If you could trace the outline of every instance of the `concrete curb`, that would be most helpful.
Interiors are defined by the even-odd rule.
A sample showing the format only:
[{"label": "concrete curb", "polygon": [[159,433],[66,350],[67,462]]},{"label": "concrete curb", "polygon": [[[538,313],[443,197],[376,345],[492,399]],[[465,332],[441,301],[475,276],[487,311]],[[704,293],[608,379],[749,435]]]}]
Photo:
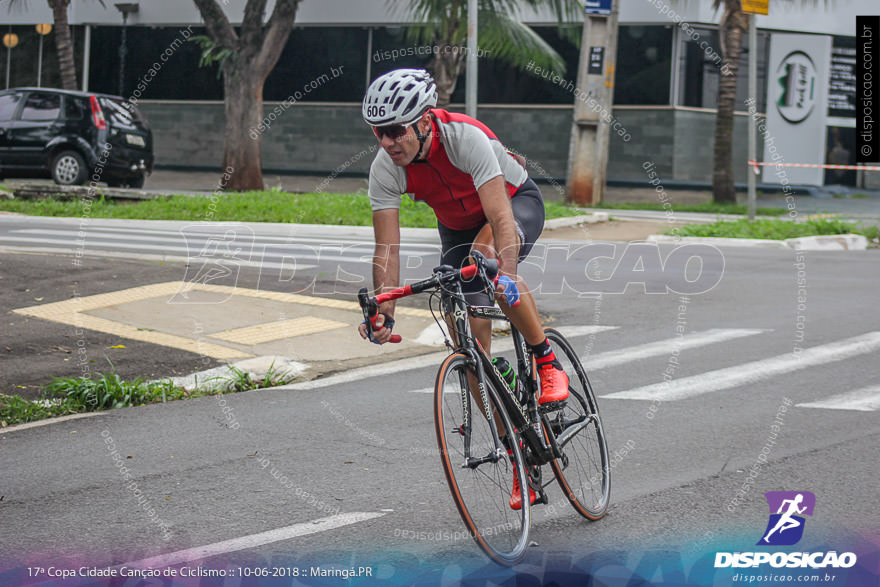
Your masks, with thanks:
[{"label": "concrete curb", "polygon": [[215,391],[224,387],[230,379],[235,377],[235,370],[248,373],[254,381],[265,378],[271,368],[275,373],[292,379],[301,374],[308,368],[305,364],[280,356],[261,356],[235,362],[230,364],[179,377],[169,377],[156,380],[156,382],[169,381],[174,385],[192,391],[198,388]]},{"label": "concrete curb", "polygon": [[828,235],[803,237],[783,240],[726,238],[710,237],[679,237],[667,235],[649,235],[646,241],[661,244],[688,244],[695,243],[722,246],[761,248],[779,248],[797,250],[822,251],[864,250],[868,249],[868,241],[863,235],[846,234],[842,235]]},{"label": "concrete curb", "polygon": [[605,222],[609,220],[609,214],[604,212],[597,212],[588,214],[570,217],[557,218],[545,220],[544,225],[545,230],[550,230],[558,228],[569,227],[584,224],[593,224],[601,222]]}]

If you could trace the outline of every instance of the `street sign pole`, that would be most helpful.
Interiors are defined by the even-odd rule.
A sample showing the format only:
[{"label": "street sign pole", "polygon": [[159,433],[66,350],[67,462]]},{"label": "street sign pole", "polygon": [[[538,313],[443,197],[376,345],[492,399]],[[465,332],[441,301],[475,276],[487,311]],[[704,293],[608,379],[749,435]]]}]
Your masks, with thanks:
[{"label": "street sign pole", "polygon": [[[760,14],[767,15],[769,0],[742,0],[742,11],[748,15],[749,23],[748,38],[749,48],[748,55],[749,59],[748,66],[748,95],[757,110],[757,68],[758,50],[756,16]],[[748,181],[748,218],[750,222],[755,220],[756,210],[756,177],[753,166],[749,165],[747,173]],[[757,162],[757,121],[749,112],[748,129],[748,160]]]},{"label": "street sign pole", "polygon": [[[757,82],[757,52],[758,54],[755,14],[748,15],[749,23],[749,52],[748,75],[748,95],[756,106]],[[756,175],[753,168],[750,164],[747,172],[748,178],[748,221],[754,221],[756,213]],[[750,112],[748,124],[748,158],[752,161],[757,161],[757,154],[756,121]]]}]

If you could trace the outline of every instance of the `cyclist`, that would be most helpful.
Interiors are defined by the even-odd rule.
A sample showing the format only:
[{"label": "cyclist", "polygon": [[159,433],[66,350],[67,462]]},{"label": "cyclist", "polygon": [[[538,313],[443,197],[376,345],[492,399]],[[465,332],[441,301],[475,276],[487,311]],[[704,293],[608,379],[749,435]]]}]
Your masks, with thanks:
[{"label": "cyclist", "polygon": [[[403,192],[430,205],[437,216],[442,248],[441,264],[462,267],[473,249],[499,261],[500,270],[495,297],[504,313],[523,335],[535,355],[540,381],[539,404],[547,409],[559,408],[567,398],[569,380],[544,334],[533,297],[517,271],[517,264],[529,254],[544,225],[544,204],[539,190],[515,155],[508,152],[489,128],[472,117],[436,108],[437,96],[435,81],[425,69],[398,69],[382,75],[369,86],[362,106],[363,116],[382,146],[370,167],[369,186],[375,241],[373,284],[377,294],[399,286],[399,209]],[[373,337],[378,344],[389,342],[393,326],[394,301],[381,305]],[[464,285],[465,295],[471,305],[491,305],[491,299],[477,278]],[[491,320],[470,318],[471,328],[486,352],[490,352]],[[514,487],[511,508],[521,508],[518,487]],[[361,337],[368,338],[365,324],[359,326]]]}]

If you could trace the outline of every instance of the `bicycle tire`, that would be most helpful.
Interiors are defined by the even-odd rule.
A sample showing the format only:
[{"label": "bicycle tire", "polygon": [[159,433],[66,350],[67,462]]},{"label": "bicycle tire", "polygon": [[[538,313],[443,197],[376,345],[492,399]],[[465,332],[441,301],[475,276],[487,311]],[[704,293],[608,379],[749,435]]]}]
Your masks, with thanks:
[{"label": "bicycle tire", "polygon": [[566,338],[555,329],[546,328],[545,333],[570,380],[569,387],[570,394],[564,408],[546,415],[556,437],[574,422],[584,418],[588,425],[578,431],[562,449],[563,457],[552,460],[550,464],[556,478],[567,499],[581,515],[591,520],[601,519],[606,514],[610,499],[611,475],[607,445],[595,395],[579,358]]},{"label": "bicycle tire", "polygon": [[[528,499],[528,486],[519,441],[512,443],[513,460],[506,455],[495,462],[485,462],[473,468],[466,466],[465,440],[469,438],[472,457],[490,456],[495,448],[490,426],[494,426],[468,391],[468,374],[475,374],[466,355],[457,352],[446,358],[439,369],[435,385],[435,426],[444,472],[455,504],[467,529],[482,550],[498,563],[511,566],[522,560],[526,552],[531,515]],[[498,414],[506,430],[514,429],[491,382],[485,381],[486,394],[493,412]],[[521,503],[526,504],[520,510],[514,510],[509,506],[514,474],[519,477]],[[464,423],[464,409],[468,410],[470,417]]]}]

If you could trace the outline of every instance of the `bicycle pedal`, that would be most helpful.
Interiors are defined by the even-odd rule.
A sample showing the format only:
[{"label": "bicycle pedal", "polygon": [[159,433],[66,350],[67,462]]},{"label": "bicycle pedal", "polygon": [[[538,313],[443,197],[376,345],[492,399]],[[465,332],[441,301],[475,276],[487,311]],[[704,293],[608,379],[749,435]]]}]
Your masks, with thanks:
[{"label": "bicycle pedal", "polygon": [[561,400],[563,401],[548,402],[544,404],[539,404],[539,412],[542,414],[553,412],[560,410],[565,407],[567,400]]}]

